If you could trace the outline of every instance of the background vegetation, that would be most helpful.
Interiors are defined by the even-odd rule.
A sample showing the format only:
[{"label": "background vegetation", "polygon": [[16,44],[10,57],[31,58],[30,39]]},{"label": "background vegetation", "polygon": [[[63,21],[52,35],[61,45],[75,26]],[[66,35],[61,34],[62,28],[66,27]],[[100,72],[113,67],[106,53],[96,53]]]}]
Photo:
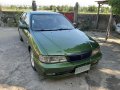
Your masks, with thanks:
[{"label": "background vegetation", "polygon": [[[52,11],[67,12],[73,12],[74,11],[74,7],[72,6],[65,5],[61,6],[56,6],[52,5],[50,6],[38,6],[38,10],[48,10]],[[0,5],[0,7],[2,10],[3,11],[29,11],[33,8],[30,6],[18,6],[12,5],[10,6],[3,6],[1,7]],[[89,6],[85,7],[79,7],[79,13],[85,14],[90,13],[88,14],[92,13],[91,14],[97,13],[97,9],[99,9],[95,6]],[[110,12],[110,8],[108,7],[103,7],[105,6],[101,7],[100,12],[105,14],[109,14]]]},{"label": "background vegetation", "polygon": [[120,0],[108,0],[110,5],[112,6],[112,10],[114,14],[120,14]]}]

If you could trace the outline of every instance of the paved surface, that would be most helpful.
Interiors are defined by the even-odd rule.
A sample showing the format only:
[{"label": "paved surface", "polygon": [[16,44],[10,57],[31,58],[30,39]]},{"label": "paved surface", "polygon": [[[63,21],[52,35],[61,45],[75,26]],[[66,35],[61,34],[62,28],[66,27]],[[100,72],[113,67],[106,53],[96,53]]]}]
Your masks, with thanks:
[{"label": "paved surface", "polygon": [[31,67],[29,59],[29,54],[26,48],[23,43],[19,41],[18,33],[16,28],[0,28],[0,90],[120,90],[120,39],[116,39],[112,38],[106,43],[104,40],[105,33],[91,32],[87,32],[87,34],[88,34],[94,38],[100,43],[103,56],[102,60],[100,61],[97,67],[90,70],[88,74],[87,73],[83,73],[77,76],[73,76],[60,79],[47,79],[37,74]]}]

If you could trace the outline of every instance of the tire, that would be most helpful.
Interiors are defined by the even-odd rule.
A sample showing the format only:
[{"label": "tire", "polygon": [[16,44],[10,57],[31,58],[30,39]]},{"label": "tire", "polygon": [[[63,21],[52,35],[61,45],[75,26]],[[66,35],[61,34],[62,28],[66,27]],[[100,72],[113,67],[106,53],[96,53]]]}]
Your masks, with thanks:
[{"label": "tire", "polygon": [[23,42],[23,40],[21,36],[18,37],[20,37],[20,41]]},{"label": "tire", "polygon": [[23,39],[21,35],[20,34],[19,28],[18,27],[19,37],[20,41],[23,42]]},{"label": "tire", "polygon": [[96,62],[96,63],[91,66],[91,68],[95,68],[98,67],[99,61]]},{"label": "tire", "polygon": [[30,59],[31,65],[34,71],[35,70],[36,71],[35,65],[34,62],[34,58],[33,60],[34,57],[33,52],[34,51],[30,50]]}]

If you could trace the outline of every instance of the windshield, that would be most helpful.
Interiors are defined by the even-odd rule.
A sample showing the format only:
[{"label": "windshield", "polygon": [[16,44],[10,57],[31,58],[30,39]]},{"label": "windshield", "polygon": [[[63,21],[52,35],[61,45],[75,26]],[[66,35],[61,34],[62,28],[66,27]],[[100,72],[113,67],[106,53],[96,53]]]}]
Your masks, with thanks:
[{"label": "windshield", "polygon": [[51,30],[49,31],[56,30],[67,30],[74,29],[73,25],[62,15],[60,14],[41,14],[37,15],[32,15],[32,22],[31,20],[32,24],[31,22],[32,26],[32,30],[39,30],[44,31]]}]

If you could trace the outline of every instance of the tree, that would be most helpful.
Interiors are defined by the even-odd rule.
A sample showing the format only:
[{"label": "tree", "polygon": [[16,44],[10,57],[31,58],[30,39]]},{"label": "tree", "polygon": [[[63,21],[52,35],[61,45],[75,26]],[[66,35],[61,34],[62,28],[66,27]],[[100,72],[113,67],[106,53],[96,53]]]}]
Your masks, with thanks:
[{"label": "tree", "polygon": [[2,11],[2,6],[0,4],[0,11]]},{"label": "tree", "polygon": [[120,14],[120,0],[108,0],[109,4],[113,7],[112,8],[113,13],[118,14]]},{"label": "tree", "polygon": [[89,6],[88,8],[88,12],[97,12],[97,7],[93,5],[94,6]]},{"label": "tree", "polygon": [[101,7],[101,13],[110,13],[110,8],[108,7]]},{"label": "tree", "polygon": [[9,6],[12,8],[10,9],[16,9],[16,6],[14,5]]}]

